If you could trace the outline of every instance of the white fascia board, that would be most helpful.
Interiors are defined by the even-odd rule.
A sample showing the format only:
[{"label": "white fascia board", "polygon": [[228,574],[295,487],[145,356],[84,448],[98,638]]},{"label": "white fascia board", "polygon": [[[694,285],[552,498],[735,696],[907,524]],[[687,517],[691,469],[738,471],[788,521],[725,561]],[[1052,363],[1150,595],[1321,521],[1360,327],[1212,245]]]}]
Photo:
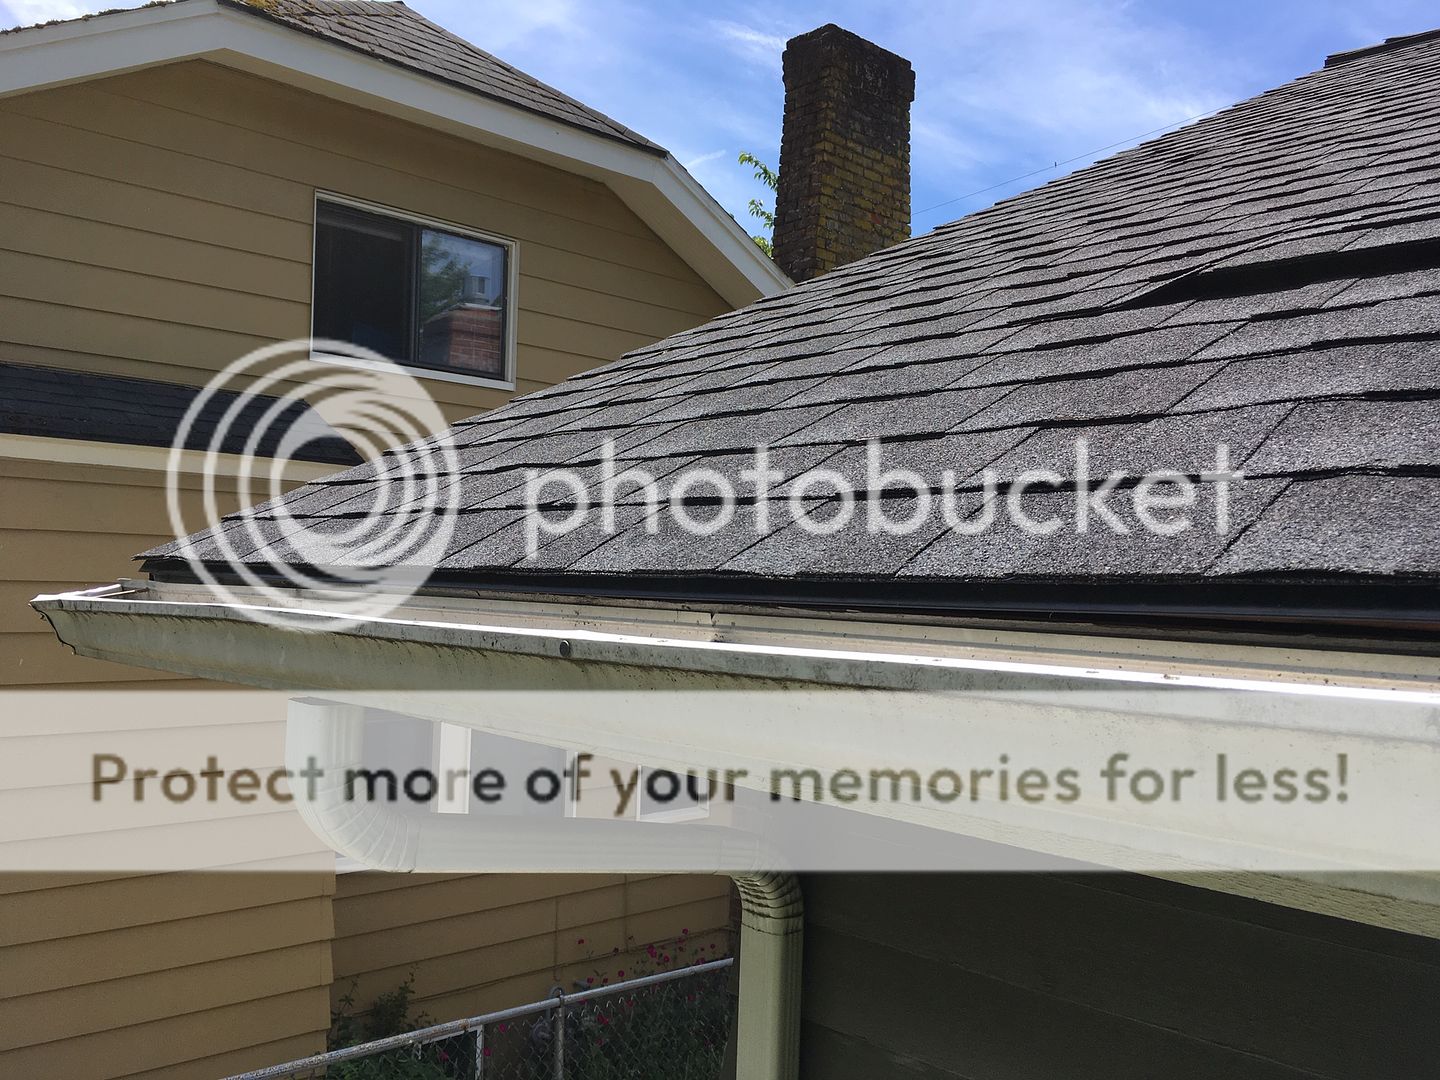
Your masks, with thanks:
[{"label": "white fascia board", "polygon": [[212,49],[219,7],[213,0],[187,0],[169,5],[135,10],[21,30],[0,36],[0,98],[94,79],[197,56]]},{"label": "white fascia board", "polygon": [[606,183],[728,303],[737,307],[788,288],[792,283],[709,194],[669,155],[657,154],[514,107],[207,0],[185,0],[181,3],[23,31],[0,38],[0,97],[59,86],[176,61],[206,59],[561,168]]}]

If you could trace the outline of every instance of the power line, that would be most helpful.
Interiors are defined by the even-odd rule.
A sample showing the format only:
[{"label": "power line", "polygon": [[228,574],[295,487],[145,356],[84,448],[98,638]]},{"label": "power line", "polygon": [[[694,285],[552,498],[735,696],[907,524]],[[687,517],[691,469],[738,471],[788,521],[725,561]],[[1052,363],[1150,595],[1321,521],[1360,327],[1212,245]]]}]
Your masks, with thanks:
[{"label": "power line", "polygon": [[1126,145],[1155,134],[1179,127],[1212,114],[1215,110],[1209,111],[1158,127],[1142,133],[1099,147],[1063,161],[1056,161],[1051,166],[1038,169],[930,206],[915,212],[913,216],[917,218],[934,210],[939,209],[1044,173],[1052,171],[1062,166],[1090,158],[1109,149]]}]

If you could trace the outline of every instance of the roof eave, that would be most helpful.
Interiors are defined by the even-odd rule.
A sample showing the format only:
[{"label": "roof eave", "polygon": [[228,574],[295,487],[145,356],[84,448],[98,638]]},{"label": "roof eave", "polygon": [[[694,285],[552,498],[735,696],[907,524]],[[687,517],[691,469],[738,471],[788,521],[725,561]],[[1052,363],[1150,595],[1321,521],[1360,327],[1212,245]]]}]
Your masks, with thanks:
[{"label": "roof eave", "polygon": [[185,0],[179,3],[29,29],[0,37],[0,98],[180,61],[202,59],[232,67],[605,182],[728,303],[737,307],[788,288],[792,283],[709,194],[671,156],[571,126],[238,11],[215,0]]}]

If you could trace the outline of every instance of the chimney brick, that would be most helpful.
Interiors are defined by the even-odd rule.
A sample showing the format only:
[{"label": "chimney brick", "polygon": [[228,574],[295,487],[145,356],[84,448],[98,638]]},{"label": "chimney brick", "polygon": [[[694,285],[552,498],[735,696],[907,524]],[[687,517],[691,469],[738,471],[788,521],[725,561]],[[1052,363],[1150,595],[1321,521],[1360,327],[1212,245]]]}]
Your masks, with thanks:
[{"label": "chimney brick", "polygon": [[914,97],[915,76],[910,62],[832,24],[789,40],[783,60],[786,93],[773,242],[774,259],[793,280],[804,281],[910,237],[910,104]]}]

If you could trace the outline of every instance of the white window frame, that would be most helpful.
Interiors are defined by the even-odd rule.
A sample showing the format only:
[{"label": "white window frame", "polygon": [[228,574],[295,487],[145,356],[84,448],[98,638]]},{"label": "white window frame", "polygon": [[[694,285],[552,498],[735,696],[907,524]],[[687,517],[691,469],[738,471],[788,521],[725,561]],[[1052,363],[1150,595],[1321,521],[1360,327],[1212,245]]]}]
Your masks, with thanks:
[{"label": "white window frame", "polygon": [[[329,191],[316,189],[312,209],[312,247],[310,313],[310,336],[314,338],[316,252],[318,245],[318,216],[321,203],[343,206],[503,247],[506,251],[505,321],[504,357],[505,375],[503,379],[446,371],[400,362],[399,366],[416,379],[448,382],[506,391],[516,390],[518,289],[519,281],[519,243],[514,239],[478,230],[472,227]],[[360,363],[353,358],[341,357],[312,350],[312,358],[318,361],[353,367]]]}]

